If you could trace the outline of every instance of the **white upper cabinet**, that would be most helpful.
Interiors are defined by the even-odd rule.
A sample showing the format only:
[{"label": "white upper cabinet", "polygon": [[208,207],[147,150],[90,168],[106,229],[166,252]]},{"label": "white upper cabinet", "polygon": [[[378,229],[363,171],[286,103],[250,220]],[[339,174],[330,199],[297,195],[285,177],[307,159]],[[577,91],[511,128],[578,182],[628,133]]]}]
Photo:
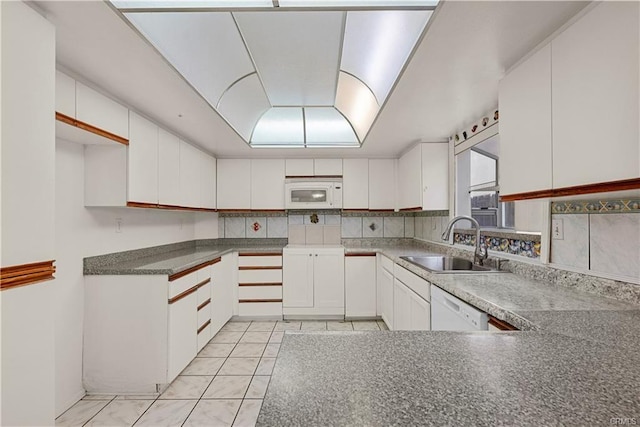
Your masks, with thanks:
[{"label": "white upper cabinet", "polygon": [[281,210],[285,208],[284,191],[285,167],[285,160],[281,159],[251,159],[251,209],[258,210]]},{"label": "white upper cabinet", "polygon": [[422,193],[421,189],[422,183],[422,175],[421,170],[422,166],[421,145],[419,144],[399,158],[398,164],[398,183],[399,209],[413,209],[422,207]]},{"label": "white upper cabinet", "polygon": [[199,207],[200,201],[200,162],[200,154],[199,150],[184,141],[180,141],[180,191],[181,199],[180,206],[189,207]]},{"label": "white upper cabinet", "polygon": [[639,96],[640,6],[639,2],[602,2],[568,28],[552,41],[552,63],[553,93],[552,100],[553,122],[553,188],[559,188],[594,183],[636,178],[640,176]]},{"label": "white upper cabinet", "polygon": [[199,196],[200,203],[199,208],[215,209],[217,205],[216,200],[217,199],[216,195],[217,189],[216,185],[217,175],[217,162],[215,158],[204,152],[199,152],[200,156],[200,171],[199,190],[200,198]]},{"label": "white upper cabinet", "polygon": [[158,204],[158,135],[159,129],[157,125],[135,113],[131,111],[130,116],[130,142],[128,148],[128,201],[136,202]]},{"label": "white upper cabinet", "polygon": [[[500,122],[500,159],[499,163],[500,193],[505,195],[551,188],[552,143],[551,110],[551,45],[546,45],[503,78],[500,83],[499,90]],[[535,164],[536,173],[522,173]]]},{"label": "white upper cabinet", "polygon": [[158,203],[163,205],[178,206],[181,204],[180,186],[180,141],[178,137],[160,128],[158,140]]},{"label": "white upper cabinet", "polygon": [[251,209],[251,163],[250,159],[218,159],[217,164],[217,205],[218,209]]},{"label": "white upper cabinet", "polygon": [[449,210],[449,177],[448,173],[449,144],[445,143],[430,143],[428,144],[422,144],[422,201],[421,205],[423,210]]},{"label": "white upper cabinet", "polygon": [[423,143],[415,146],[398,160],[398,185],[399,209],[438,210],[448,210],[448,143]]},{"label": "white upper cabinet", "polygon": [[395,209],[396,203],[396,178],[395,174],[396,166],[396,159],[369,159],[368,188],[369,193],[368,197],[370,210],[391,210]]},{"label": "white upper cabinet", "polygon": [[369,159],[343,159],[343,209],[369,209]]},{"label": "white upper cabinet", "polygon": [[314,176],[339,176],[343,175],[343,159],[314,159]]},{"label": "white upper cabinet", "polygon": [[56,84],[55,88],[56,92],[56,101],[55,108],[56,112],[60,113],[72,118],[76,118],[76,83],[74,79],[59,71],[56,71]]},{"label": "white upper cabinet", "polygon": [[285,159],[285,172],[286,176],[290,177],[301,176],[314,176],[314,159]]},{"label": "white upper cabinet", "polygon": [[129,138],[129,110],[125,107],[94,90],[79,82],[76,82],[76,119],[108,132],[124,138]]}]

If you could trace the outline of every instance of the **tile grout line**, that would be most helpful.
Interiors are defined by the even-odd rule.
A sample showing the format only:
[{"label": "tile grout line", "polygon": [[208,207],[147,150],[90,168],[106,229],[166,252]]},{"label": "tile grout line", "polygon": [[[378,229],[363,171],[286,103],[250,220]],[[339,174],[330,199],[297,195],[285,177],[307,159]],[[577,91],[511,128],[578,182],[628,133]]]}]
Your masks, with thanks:
[{"label": "tile grout line", "polygon": [[[104,406],[95,414],[91,417],[84,423],[81,425],[84,426],[87,424],[108,406],[111,402],[117,398],[117,393],[112,399],[108,401],[108,403]],[[64,413],[60,415],[60,416],[64,415]],[[76,405],[74,403],[74,405],[72,407]],[[64,412],[66,413],[68,410]]]}]

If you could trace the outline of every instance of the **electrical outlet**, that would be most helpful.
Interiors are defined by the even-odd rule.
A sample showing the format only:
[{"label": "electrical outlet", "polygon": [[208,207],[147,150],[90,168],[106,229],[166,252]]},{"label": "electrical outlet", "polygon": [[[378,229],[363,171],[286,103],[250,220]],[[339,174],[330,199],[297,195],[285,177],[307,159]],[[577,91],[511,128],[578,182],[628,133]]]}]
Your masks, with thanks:
[{"label": "electrical outlet", "polygon": [[122,225],[123,221],[122,218],[116,218],[115,221],[115,232],[118,233],[122,233]]},{"label": "electrical outlet", "polygon": [[563,240],[564,238],[563,220],[561,219],[552,219],[552,239],[557,240]]}]

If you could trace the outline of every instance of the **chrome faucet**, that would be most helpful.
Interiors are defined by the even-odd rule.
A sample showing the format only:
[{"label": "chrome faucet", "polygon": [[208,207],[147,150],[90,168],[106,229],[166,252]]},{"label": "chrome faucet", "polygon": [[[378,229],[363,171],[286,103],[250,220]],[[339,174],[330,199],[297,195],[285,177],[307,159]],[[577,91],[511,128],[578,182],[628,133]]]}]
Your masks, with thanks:
[{"label": "chrome faucet", "polygon": [[469,216],[461,215],[453,218],[448,224],[446,228],[441,237],[443,241],[448,241],[452,230],[455,223],[461,220],[467,220],[471,222],[474,226],[476,230],[476,245],[474,255],[474,263],[478,265],[483,265],[484,261],[488,256],[488,252],[485,248],[484,252],[481,247],[480,240],[480,228],[479,224],[476,219]]}]

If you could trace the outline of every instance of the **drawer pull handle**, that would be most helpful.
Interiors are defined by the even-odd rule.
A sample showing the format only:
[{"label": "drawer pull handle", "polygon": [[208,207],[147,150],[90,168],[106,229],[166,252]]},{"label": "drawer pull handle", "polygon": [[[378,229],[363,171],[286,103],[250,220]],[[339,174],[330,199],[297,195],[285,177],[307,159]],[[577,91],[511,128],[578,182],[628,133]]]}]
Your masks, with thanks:
[{"label": "drawer pull handle", "polygon": [[209,318],[203,325],[198,328],[197,333],[198,334],[202,332],[211,322],[211,321]]},{"label": "drawer pull handle", "polygon": [[191,288],[190,288],[183,292],[177,295],[172,298],[168,299],[168,304],[172,304],[197,291],[199,287],[200,286],[196,285]]},{"label": "drawer pull handle", "polygon": [[199,311],[205,307],[211,302],[211,298],[208,299],[197,307],[197,311]]}]

